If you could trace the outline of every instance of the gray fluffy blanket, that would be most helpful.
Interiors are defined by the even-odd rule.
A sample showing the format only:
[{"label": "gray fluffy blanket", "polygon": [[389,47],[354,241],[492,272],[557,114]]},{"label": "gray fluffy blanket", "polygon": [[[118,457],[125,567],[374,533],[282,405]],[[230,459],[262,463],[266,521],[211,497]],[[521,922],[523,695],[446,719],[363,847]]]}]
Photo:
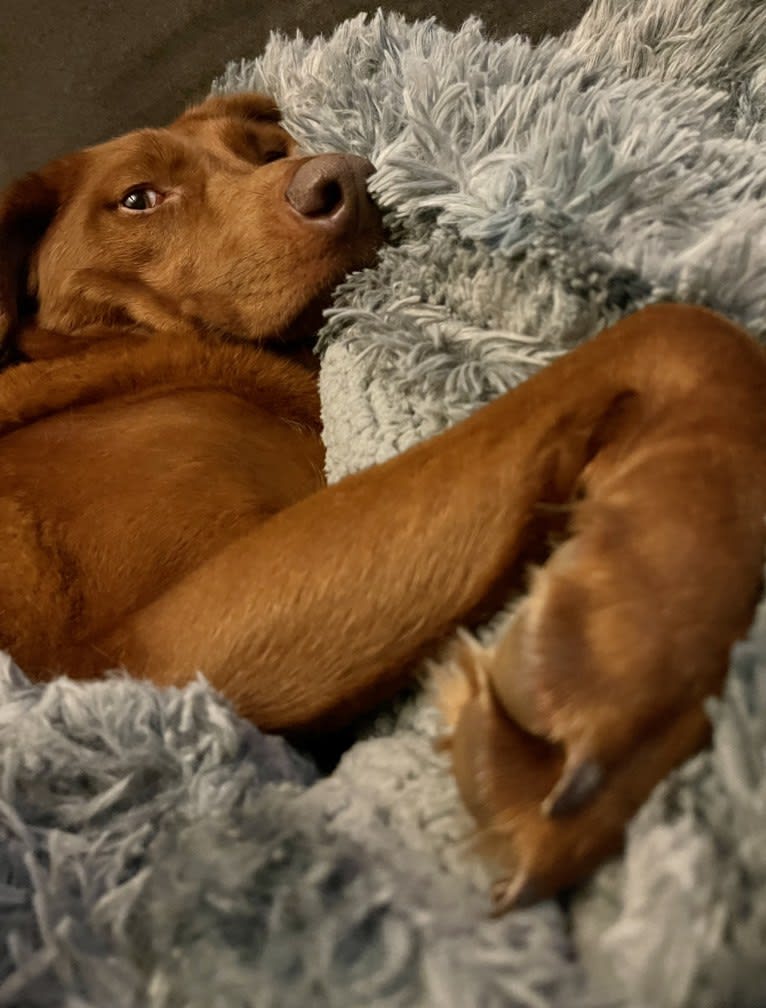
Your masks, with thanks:
[{"label": "gray fluffy blanket", "polygon": [[[369,726],[328,778],[285,744],[240,721],[202,681],[177,692],[125,680],[32,687],[7,659],[0,666],[0,1006],[98,1008],[434,1006],[753,1008],[766,1004],[766,611],[763,603],[748,641],[735,648],[725,697],[710,704],[714,744],[659,787],[631,827],[625,857],[603,869],[566,909],[553,902],[494,921],[487,919],[484,874],[465,849],[470,829],[443,763],[430,744],[438,722],[426,700],[413,700]],[[578,30],[534,48],[524,38],[490,42],[475,21],[456,33],[390,16],[352,19],[327,40],[273,39],[262,59],[229,68],[217,90],[270,90],[284,107],[288,127],[312,149],[351,148],[376,160],[373,187],[398,238],[376,267],[347,281],[322,334],[322,390],[330,477],[335,478],[390,455],[464,415],[570,346],[645,302],[666,298],[704,302],[766,334],[766,6],[756,0],[596,0]]]}]

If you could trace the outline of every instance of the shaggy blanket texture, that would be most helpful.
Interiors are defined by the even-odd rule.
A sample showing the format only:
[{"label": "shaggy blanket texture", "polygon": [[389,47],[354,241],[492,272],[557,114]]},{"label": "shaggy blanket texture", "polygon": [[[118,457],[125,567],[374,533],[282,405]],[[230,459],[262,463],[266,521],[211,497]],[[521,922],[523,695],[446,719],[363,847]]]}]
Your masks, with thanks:
[{"label": "shaggy blanket texture", "polygon": [[[434,1006],[756,1008],[766,1001],[766,603],[761,604],[748,640],[734,649],[725,696],[710,703],[714,744],[659,787],[631,826],[625,856],[605,868],[566,908],[552,902],[496,921],[488,920],[484,872],[465,851],[470,828],[442,759],[430,744],[439,724],[426,699],[411,700],[367,727],[330,776],[322,778],[307,759],[238,719],[202,681],[176,692],[125,680],[31,686],[9,660],[0,664],[0,1006],[95,1008]],[[321,337],[323,406],[332,479],[389,456],[463,416],[564,350],[641,304],[665,298],[703,302],[766,334],[766,7],[758,0],[597,0],[576,31],[533,48],[526,40],[489,41],[475,21],[457,33],[384,15],[347,22],[328,41],[274,38],[262,59],[230,67],[216,90],[270,90],[284,107],[287,125],[310,149],[349,148],[373,158],[379,169],[371,184],[396,236],[376,266],[345,283]]]}]

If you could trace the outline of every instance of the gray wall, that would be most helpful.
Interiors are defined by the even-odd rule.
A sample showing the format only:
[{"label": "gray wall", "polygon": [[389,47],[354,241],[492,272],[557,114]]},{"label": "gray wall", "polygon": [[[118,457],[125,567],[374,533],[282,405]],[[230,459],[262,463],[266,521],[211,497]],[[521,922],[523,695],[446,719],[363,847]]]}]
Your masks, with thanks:
[{"label": "gray wall", "polygon": [[[374,10],[380,3],[355,0],[298,0],[294,3],[259,3],[255,0],[61,0],[0,0],[0,177],[0,185],[62,153],[101,140],[138,126],[160,125],[172,118],[188,101],[204,96],[210,83],[230,59],[258,55],[273,28],[292,34],[299,28],[308,36],[330,31],[337,22],[362,10]],[[535,36],[558,33],[577,21],[588,0],[402,0],[391,5],[411,18],[434,15],[448,27],[457,27],[470,12],[481,17],[490,32],[499,37],[518,32]]]}]

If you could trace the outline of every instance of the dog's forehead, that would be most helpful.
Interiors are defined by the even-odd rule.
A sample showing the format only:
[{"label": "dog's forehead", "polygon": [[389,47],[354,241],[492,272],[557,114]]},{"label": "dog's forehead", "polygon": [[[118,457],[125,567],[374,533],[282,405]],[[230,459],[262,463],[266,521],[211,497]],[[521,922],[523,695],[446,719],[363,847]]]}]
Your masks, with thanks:
[{"label": "dog's forehead", "polygon": [[135,184],[167,181],[195,170],[209,170],[213,163],[232,159],[248,161],[270,148],[284,148],[286,153],[296,151],[297,145],[280,124],[278,111],[266,115],[242,114],[251,107],[246,103],[210,100],[203,105],[186,113],[167,127],[138,129],[86,149],[77,156],[84,170],[79,173],[79,182],[70,191],[76,203],[78,194],[84,199],[90,194],[94,199],[115,198],[118,190]]},{"label": "dog's forehead", "polygon": [[194,156],[194,147],[182,137],[175,135],[168,129],[140,129],[89,148],[82,152],[88,170],[86,174],[96,186],[124,173],[146,175],[147,179],[159,170],[175,171]]}]

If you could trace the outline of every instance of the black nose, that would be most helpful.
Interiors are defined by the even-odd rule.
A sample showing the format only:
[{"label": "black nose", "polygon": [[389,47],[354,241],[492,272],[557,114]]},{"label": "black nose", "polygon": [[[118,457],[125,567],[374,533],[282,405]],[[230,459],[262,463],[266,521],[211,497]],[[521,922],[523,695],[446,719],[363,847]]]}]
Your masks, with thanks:
[{"label": "black nose", "polygon": [[376,169],[367,159],[348,154],[325,154],[311,157],[299,165],[285,192],[286,199],[297,213],[308,222],[334,230],[342,230],[353,225],[363,225],[378,214],[366,190],[366,179]]}]

